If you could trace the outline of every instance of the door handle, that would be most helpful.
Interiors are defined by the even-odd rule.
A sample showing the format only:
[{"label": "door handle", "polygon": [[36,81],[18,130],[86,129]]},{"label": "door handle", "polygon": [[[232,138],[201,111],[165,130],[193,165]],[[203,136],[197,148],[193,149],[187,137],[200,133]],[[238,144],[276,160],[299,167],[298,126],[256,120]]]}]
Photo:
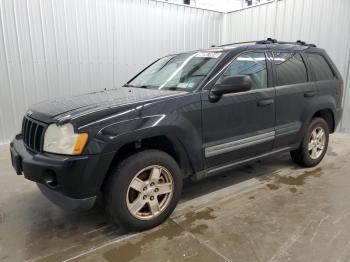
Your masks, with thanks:
[{"label": "door handle", "polygon": [[304,97],[306,97],[306,98],[315,96],[317,93],[316,91],[309,91],[304,93]]},{"label": "door handle", "polygon": [[262,107],[268,106],[274,103],[274,99],[263,99],[265,100],[261,100],[257,102],[257,106]]}]

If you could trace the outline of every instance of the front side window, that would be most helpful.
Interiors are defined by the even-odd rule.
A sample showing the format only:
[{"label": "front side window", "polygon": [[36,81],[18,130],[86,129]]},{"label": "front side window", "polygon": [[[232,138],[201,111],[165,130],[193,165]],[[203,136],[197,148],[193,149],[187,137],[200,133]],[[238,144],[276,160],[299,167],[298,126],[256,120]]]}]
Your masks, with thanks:
[{"label": "front side window", "polygon": [[225,77],[240,75],[246,75],[250,77],[252,84],[252,89],[256,89],[263,88],[267,87],[267,78],[268,80],[267,71],[266,58],[264,52],[248,52],[250,53],[245,53],[238,56],[231,64],[220,78],[218,82],[220,83]]},{"label": "front side window", "polygon": [[149,88],[168,90],[176,90],[180,89],[189,91],[195,89],[210,72],[218,62],[222,55],[222,52],[198,52],[194,53],[187,53],[165,57],[160,59],[146,69],[140,74],[128,83],[127,86]]},{"label": "front side window", "polygon": [[323,56],[319,54],[313,53],[307,53],[307,56],[312,66],[316,79],[316,80],[320,81],[321,80],[327,80],[334,79],[334,74],[329,65]]},{"label": "front side window", "polygon": [[301,55],[296,53],[281,52],[279,53],[274,53],[274,62],[276,70],[276,74],[277,86],[288,85],[307,82],[308,81],[307,74],[307,70],[302,58]]}]

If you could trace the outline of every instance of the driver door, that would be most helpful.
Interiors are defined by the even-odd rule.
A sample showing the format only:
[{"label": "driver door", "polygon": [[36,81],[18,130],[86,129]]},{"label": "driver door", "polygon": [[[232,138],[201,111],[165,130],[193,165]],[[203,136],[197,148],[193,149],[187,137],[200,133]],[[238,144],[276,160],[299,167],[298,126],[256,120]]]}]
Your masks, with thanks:
[{"label": "driver door", "polygon": [[275,90],[272,86],[269,80],[273,78],[269,74],[270,63],[267,61],[265,52],[253,52],[249,51],[238,55],[231,63],[217,81],[219,84],[226,76],[245,75],[250,77],[252,84],[252,89],[248,91],[227,94],[223,95],[218,101],[210,101],[208,97],[210,91],[202,91],[202,115],[204,152],[206,168],[218,167],[226,164],[229,165],[237,161],[253,157],[272,150],[275,134],[274,128],[275,122]]}]

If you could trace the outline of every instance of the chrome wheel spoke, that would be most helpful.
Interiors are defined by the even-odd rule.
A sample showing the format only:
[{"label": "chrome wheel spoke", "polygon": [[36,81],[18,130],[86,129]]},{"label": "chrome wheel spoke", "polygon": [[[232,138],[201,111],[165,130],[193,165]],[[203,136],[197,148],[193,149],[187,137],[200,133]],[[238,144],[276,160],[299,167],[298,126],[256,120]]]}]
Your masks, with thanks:
[{"label": "chrome wheel spoke", "polygon": [[134,178],[130,185],[130,187],[134,189],[139,192],[142,192],[143,188],[146,186],[145,182],[140,179],[136,177],[137,178]]},{"label": "chrome wheel spoke", "polygon": [[159,195],[168,194],[166,193],[171,193],[172,191],[172,184],[170,183],[166,183],[162,184],[158,184],[157,188],[159,189],[158,194]]},{"label": "chrome wheel spoke", "polygon": [[153,167],[151,171],[151,172],[150,176],[149,181],[154,183],[158,183],[161,173],[161,168],[157,167]]},{"label": "chrome wheel spoke", "polygon": [[321,129],[317,134],[317,138],[319,139],[323,138],[324,134],[324,131]]},{"label": "chrome wheel spoke", "polygon": [[313,142],[310,142],[308,145],[308,149],[309,151],[313,150],[314,146],[315,147]]},{"label": "chrome wheel spoke", "polygon": [[145,201],[140,194],[139,196],[135,201],[131,203],[130,208],[130,212],[134,214],[138,213],[140,209],[141,209],[145,206],[146,202]]},{"label": "chrome wheel spoke", "polygon": [[152,214],[153,215],[157,214],[160,210],[159,202],[158,201],[156,197],[153,201],[149,201],[149,207]]},{"label": "chrome wheel spoke", "polygon": [[317,147],[315,147],[312,149],[311,156],[311,157],[316,158],[317,158],[317,154],[318,152]]}]

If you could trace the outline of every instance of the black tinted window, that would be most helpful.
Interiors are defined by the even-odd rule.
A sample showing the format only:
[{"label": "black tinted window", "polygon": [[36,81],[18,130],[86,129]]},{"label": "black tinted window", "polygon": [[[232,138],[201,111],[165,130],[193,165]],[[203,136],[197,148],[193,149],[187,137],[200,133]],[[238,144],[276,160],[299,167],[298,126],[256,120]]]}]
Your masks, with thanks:
[{"label": "black tinted window", "polygon": [[242,75],[246,75],[250,77],[252,82],[252,89],[263,88],[267,87],[267,71],[265,53],[258,53],[248,52],[250,53],[245,53],[238,56],[227,69],[219,81],[228,76]]},{"label": "black tinted window", "polygon": [[324,80],[333,79],[334,77],[333,71],[331,69],[329,65],[326,61],[324,57],[322,55],[313,53],[308,53],[310,54],[307,54],[309,60],[312,66],[314,74],[315,74],[316,80]]},{"label": "black tinted window", "polygon": [[274,61],[276,70],[277,78],[277,86],[295,84],[300,83],[307,82],[307,71],[304,63],[300,54],[294,53],[280,52],[282,53],[274,53]]}]

